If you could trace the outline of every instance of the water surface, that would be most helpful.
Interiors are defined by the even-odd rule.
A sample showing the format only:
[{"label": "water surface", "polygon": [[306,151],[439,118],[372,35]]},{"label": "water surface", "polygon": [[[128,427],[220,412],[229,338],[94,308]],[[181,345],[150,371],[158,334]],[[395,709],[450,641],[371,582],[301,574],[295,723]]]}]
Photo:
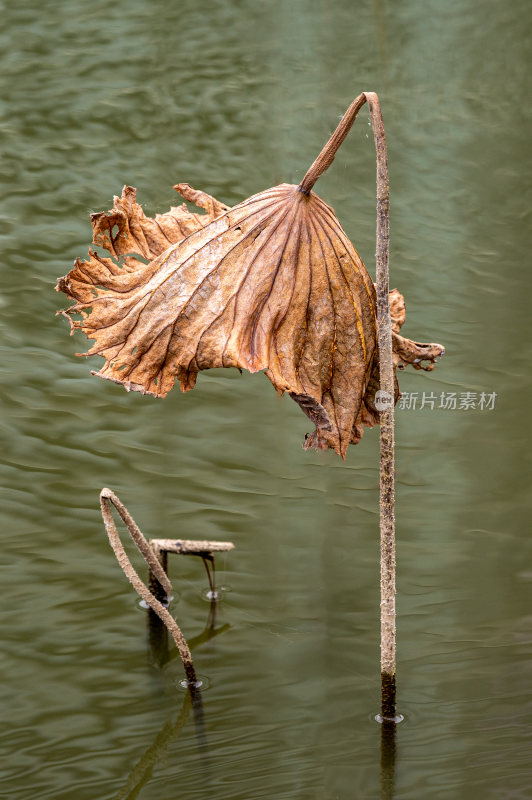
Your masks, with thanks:
[{"label": "water surface", "polygon": [[[3,614],[2,702],[4,765],[1,796],[61,800],[216,798],[220,800],[378,798],[379,794],[378,665],[378,433],[370,430],[342,463],[335,455],[304,452],[300,445],[309,423],[289,398],[278,398],[266,378],[220,370],[202,374],[193,392],[156,401],[89,377],[98,364],[74,357],[86,344],[54,313],[68,302],[53,292],[54,280],[86,253],[90,237],[89,213],[107,208],[126,182],[135,185],[146,213],[166,210],[177,199],[171,185],[184,180],[231,204],[273,184],[299,181],[351,99],[363,89],[380,92],[389,143],[392,196],[392,281],[408,298],[407,336],[446,344],[447,354],[434,373],[405,372],[400,387],[409,393],[497,393],[494,410],[397,410],[399,708],[407,718],[398,731],[396,798],[426,800],[532,797],[531,742],[532,685],[529,421],[529,196],[524,167],[530,157],[527,104],[530,5],[464,2],[250,2],[109,2],[5,2],[0,40],[3,90],[1,231]],[[231,539],[237,549],[219,562],[220,582],[230,587],[217,614],[221,634],[194,647],[197,670],[208,678],[202,735],[175,685],[182,673],[176,659],[160,672],[149,662],[144,615],[109,549],[97,503],[102,486],[115,489],[148,536]],[[374,154],[365,110],[317,191],[331,204],[372,272],[374,248]],[[177,557],[170,566],[177,593],[172,609],[192,641],[204,630],[209,610],[202,564]]]}]

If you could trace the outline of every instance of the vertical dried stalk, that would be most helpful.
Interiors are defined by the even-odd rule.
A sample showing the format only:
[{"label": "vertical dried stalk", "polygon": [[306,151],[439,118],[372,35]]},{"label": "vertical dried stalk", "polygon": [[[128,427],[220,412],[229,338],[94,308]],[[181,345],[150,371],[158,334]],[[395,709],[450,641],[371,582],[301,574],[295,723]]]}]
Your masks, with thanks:
[{"label": "vertical dried stalk", "polygon": [[372,119],[377,159],[377,238],[376,261],[377,315],[381,399],[380,424],[380,507],[381,593],[381,644],[382,716],[389,719],[395,717],[396,644],[395,579],[396,558],[395,553],[394,474],[394,377],[392,357],[392,334],[389,295],[389,183],[385,133],[379,101],[376,93],[366,93]]},{"label": "vertical dried stalk", "polygon": [[187,681],[190,687],[196,687],[197,679],[190,651],[186,641],[179,627],[176,622],[166,609],[145,585],[134,569],[122,545],[112,516],[111,507],[112,503],[124,522],[133,540],[146,561],[150,569],[168,595],[172,592],[172,586],[160,562],[126,508],[110,489],[103,488],[100,495],[101,512],[111,545],[119,563],[127,578],[141,597],[158,616],[166,626],[173,638],[179,652],[185,671]]},{"label": "vertical dried stalk", "polygon": [[377,320],[380,377],[380,532],[381,568],[381,716],[385,719],[395,719],[396,675],[395,563],[394,470],[394,378],[392,356],[392,334],[389,297],[389,187],[386,142],[382,116],[377,93],[363,92],[350,105],[336,129],[305,175],[299,187],[301,192],[308,195],[317,180],[331,164],[338,149],[346,137],[360,110],[367,101],[369,106],[374,134],[377,164],[377,231],[376,264]]}]

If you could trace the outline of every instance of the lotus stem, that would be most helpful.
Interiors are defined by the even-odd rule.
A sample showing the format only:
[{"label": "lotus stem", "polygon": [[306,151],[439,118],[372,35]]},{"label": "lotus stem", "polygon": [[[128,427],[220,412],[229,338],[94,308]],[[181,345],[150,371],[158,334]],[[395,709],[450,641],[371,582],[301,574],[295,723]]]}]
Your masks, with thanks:
[{"label": "lotus stem", "polygon": [[139,595],[164,623],[174,640],[182,661],[188,685],[191,691],[197,686],[197,678],[189,647],[179,627],[176,622],[167,610],[152,593],[140,578],[132,565],[124,549],[114,522],[111,510],[111,503],[115,507],[126,526],[133,540],[149,566],[151,572],[157,579],[167,594],[171,594],[172,586],[157,556],[151,548],[144,536],[125,507],[118,498],[110,489],[104,488],[100,494],[100,502],[102,515],[111,546],[124,573]]},{"label": "lotus stem", "polygon": [[377,94],[367,91],[366,96],[369,106],[374,134],[377,162],[377,201],[376,262],[377,320],[381,401],[380,420],[380,501],[381,601],[381,716],[385,719],[395,719],[396,679],[396,612],[395,608],[396,580],[394,489],[394,378],[392,355],[392,331],[389,296],[389,181],[385,133],[380,105]]},{"label": "lotus stem", "polygon": [[349,132],[360,110],[367,101],[369,106],[376,150],[377,180],[376,279],[377,307],[377,323],[380,381],[380,528],[380,548],[381,556],[380,577],[381,599],[381,718],[395,721],[396,691],[396,653],[395,570],[396,566],[395,545],[394,488],[394,378],[392,355],[392,328],[389,297],[389,185],[386,141],[383,121],[378,95],[373,92],[363,92],[353,100],[333,133],[305,175],[298,188],[304,194],[308,195],[315,183],[331,164],[337,151]]},{"label": "lotus stem", "polygon": [[336,129],[306,173],[298,188],[304,194],[309,194],[312,188],[318,179],[328,168],[332,163],[336,153],[348,134],[354,122],[359,111],[367,101],[367,93],[363,93],[354,99],[346,111]]}]

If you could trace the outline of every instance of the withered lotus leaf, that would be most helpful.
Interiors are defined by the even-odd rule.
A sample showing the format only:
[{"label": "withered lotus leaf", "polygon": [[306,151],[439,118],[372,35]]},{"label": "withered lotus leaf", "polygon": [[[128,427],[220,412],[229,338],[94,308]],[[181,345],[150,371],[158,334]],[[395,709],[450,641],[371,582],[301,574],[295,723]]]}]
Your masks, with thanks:
[{"label": "withered lotus leaf", "polygon": [[[282,184],[255,195],[231,208],[184,183],[175,187],[183,197],[206,212],[198,215],[182,205],[152,219],[145,216],[132,187],[125,187],[109,213],[92,214],[93,244],[109,253],[108,257],[90,248],[88,261],[76,260],[74,267],[55,287],[77,302],[65,312],[71,323],[71,332],[79,328],[95,343],[85,355],[102,355],[106,363],[96,375],[123,385],[126,389],[164,397],[178,379],[183,392],[193,388],[199,371],[215,367],[235,367],[253,372],[264,371],[278,392],[288,392],[315,425],[315,431],[305,439],[305,447],[333,448],[344,457],[349,443],[359,442],[364,429],[380,421],[374,398],[379,385],[375,287],[362,261],[331,208],[311,190],[316,179],[328,167],[365,99],[354,100],[332,137],[299,186]],[[398,335],[405,316],[403,298],[395,289],[390,295],[393,329],[393,356],[395,368],[411,362],[416,368],[432,369],[435,360],[444,353],[442,346],[415,343]]]},{"label": "withered lotus leaf", "polygon": [[[79,328],[96,343],[85,355],[102,355],[106,362],[97,375],[123,385],[127,389],[164,397],[178,378],[183,392],[193,388],[198,371],[214,367],[236,367],[254,372],[264,370],[276,389],[290,394],[317,427],[305,446],[332,447],[344,457],[349,442],[359,442],[363,427],[379,422],[373,398],[378,385],[374,286],[359,255],[343,231],[332,209],[314,193],[304,194],[294,185],[284,184],[257,194],[231,209],[206,194],[181,183],[175,187],[183,197],[205,209],[206,214],[193,214],[184,204],[150,220],[136,202],[136,190],[126,186],[111,212],[92,215],[93,243],[107,250],[113,258],[101,256],[91,248],[88,261],[77,260],[71,273],[59,280],[56,288],[78,302],[67,311],[73,331]],[[402,342],[400,360],[430,369],[444,348],[413,343],[394,333],[394,345]],[[396,289],[390,295],[396,332],[404,320],[404,301]],[[82,314],[79,320],[70,319],[74,313]]]}]

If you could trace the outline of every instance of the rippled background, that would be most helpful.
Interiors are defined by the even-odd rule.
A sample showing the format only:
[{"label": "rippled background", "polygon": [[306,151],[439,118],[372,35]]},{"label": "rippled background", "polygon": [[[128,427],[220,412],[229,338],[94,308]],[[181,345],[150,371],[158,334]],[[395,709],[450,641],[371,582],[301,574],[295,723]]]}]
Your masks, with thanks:
[{"label": "rippled background", "polygon": [[[1,281],[2,465],[2,797],[65,800],[215,798],[219,800],[377,798],[379,794],[379,686],[377,430],[369,431],[343,464],[334,454],[308,453],[300,448],[309,423],[289,398],[278,398],[266,378],[221,370],[201,374],[194,392],[157,401],[89,376],[98,363],[74,357],[87,344],[54,311],[68,304],[52,287],[90,243],[89,213],[109,208],[125,182],[135,185],[146,213],[162,212],[177,201],[171,185],[184,180],[230,204],[281,181],[298,182],[352,98],[363,89],[379,91],[387,128],[392,186],[392,281],[408,298],[407,336],[446,344],[448,352],[433,374],[404,373],[402,391],[498,393],[494,410],[397,410],[399,709],[407,719],[398,729],[397,799],[518,799],[532,796],[531,742],[532,683],[529,417],[529,181],[530,4],[524,2],[295,0],[104,2],[9,2],[3,4],[1,33],[2,135]],[[220,635],[195,644],[195,663],[211,687],[204,694],[204,727],[195,725],[176,684],[183,672],[175,659],[160,672],[149,661],[144,616],[107,543],[97,504],[101,486],[114,488],[148,536],[231,539],[237,548],[217,564],[226,593],[215,623]],[[374,151],[365,109],[319,188],[374,271]],[[192,641],[204,630],[209,609],[202,563],[175,556],[170,566],[177,593],[172,609]]]}]

